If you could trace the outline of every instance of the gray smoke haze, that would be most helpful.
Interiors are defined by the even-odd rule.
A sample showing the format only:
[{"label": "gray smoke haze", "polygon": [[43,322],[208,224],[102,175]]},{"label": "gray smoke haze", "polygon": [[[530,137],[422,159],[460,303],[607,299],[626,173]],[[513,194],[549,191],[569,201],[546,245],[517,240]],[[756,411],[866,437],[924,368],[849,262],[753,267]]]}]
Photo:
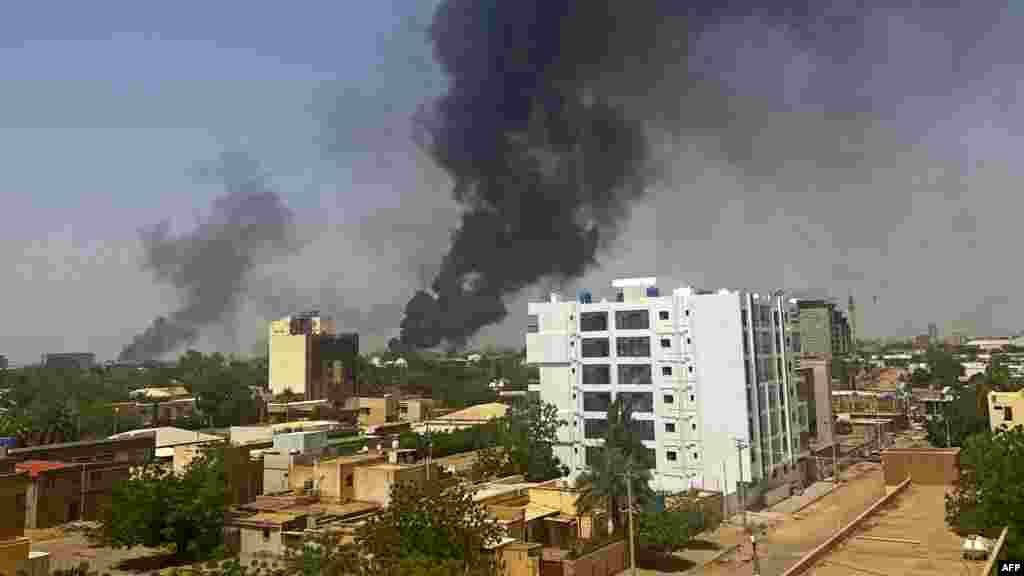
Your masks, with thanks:
[{"label": "gray smoke haze", "polygon": [[[449,79],[448,92],[419,116],[420,137],[428,151],[451,176],[463,216],[433,284],[410,299],[396,347],[431,347],[443,342],[458,344],[506,316],[508,303],[525,288],[553,278],[559,284],[599,277],[598,267],[625,269],[616,258],[628,251],[638,272],[666,271],[687,281],[742,287],[785,286],[802,290],[838,285],[838,297],[857,291],[861,303],[886,290],[897,299],[914,301],[912,284],[890,282],[895,261],[914,267],[924,252],[940,254],[954,242],[978,247],[976,209],[963,206],[967,197],[991,197],[1019,175],[1007,161],[1020,136],[996,125],[1020,126],[1020,117],[1007,105],[1017,92],[1021,40],[1005,4],[821,3],[670,2],[449,2],[439,5],[431,32],[435,55]],[[933,266],[927,280],[955,293],[970,281]],[[648,265],[638,265],[636,235],[653,245]],[[615,149],[593,130],[597,124],[618,132]],[[987,297],[968,316],[992,316]],[[747,244],[735,241],[740,227]],[[644,209],[643,197],[658,210]]]},{"label": "gray smoke haze", "polygon": [[197,175],[207,179],[211,178],[223,183],[225,194],[215,200],[210,213],[190,233],[174,236],[167,221],[145,229],[141,232],[145,253],[144,268],[152,272],[157,282],[174,287],[183,304],[167,317],[158,317],[149,327],[122,350],[119,359],[123,361],[142,361],[156,359],[196,341],[203,329],[214,325],[233,324],[238,307],[247,290],[250,273],[260,265],[298,250],[300,246],[292,213],[283,203],[260,164],[243,153],[230,152],[222,154],[218,162],[200,168]]}]

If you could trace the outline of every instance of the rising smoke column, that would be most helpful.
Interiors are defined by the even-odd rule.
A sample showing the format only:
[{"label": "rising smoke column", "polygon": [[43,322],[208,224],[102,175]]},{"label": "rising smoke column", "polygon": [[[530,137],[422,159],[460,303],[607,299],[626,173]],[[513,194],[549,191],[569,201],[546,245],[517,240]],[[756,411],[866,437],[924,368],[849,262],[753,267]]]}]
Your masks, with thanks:
[{"label": "rising smoke column", "polygon": [[145,229],[141,232],[145,256],[143,267],[154,274],[157,281],[175,287],[183,304],[168,317],[159,317],[118,355],[121,361],[143,361],[156,359],[196,340],[202,328],[230,320],[245,292],[248,273],[261,264],[299,249],[293,215],[270,184],[268,176],[258,163],[243,153],[223,153],[215,166],[201,171],[203,176],[216,178],[223,183],[226,193],[215,200],[210,214],[189,233],[177,236],[172,235],[167,221]]},{"label": "rising smoke column", "polygon": [[[430,291],[418,291],[407,305],[400,338],[391,343],[394,348],[429,348],[445,342],[459,346],[484,326],[501,321],[507,314],[503,298],[545,278],[567,279],[578,278],[594,266],[599,252],[615,239],[632,203],[643,197],[653,176],[646,130],[653,124],[676,125],[691,123],[714,130],[729,118],[730,111],[714,97],[703,99],[703,110],[679,110],[690,82],[683,77],[690,35],[724,17],[753,13],[762,3],[712,1],[693,2],[590,0],[447,0],[438,6],[430,32],[436,58],[449,80],[448,93],[418,116],[422,145],[454,180],[454,196],[465,212]],[[796,21],[806,10],[806,2],[775,2],[768,17]]]}]

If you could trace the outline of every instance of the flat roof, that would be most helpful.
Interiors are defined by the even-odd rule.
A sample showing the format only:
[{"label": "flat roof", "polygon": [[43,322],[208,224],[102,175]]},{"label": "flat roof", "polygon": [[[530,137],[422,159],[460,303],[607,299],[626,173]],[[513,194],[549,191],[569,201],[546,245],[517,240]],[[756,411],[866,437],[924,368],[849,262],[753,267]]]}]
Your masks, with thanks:
[{"label": "flat roof", "polygon": [[985,563],[964,561],[961,556],[962,538],[948,529],[945,520],[944,496],[948,487],[911,484],[904,491],[863,521],[851,535],[841,541],[812,566],[802,573],[818,576],[861,576],[868,573],[922,576],[945,576],[951,574],[982,576]]}]

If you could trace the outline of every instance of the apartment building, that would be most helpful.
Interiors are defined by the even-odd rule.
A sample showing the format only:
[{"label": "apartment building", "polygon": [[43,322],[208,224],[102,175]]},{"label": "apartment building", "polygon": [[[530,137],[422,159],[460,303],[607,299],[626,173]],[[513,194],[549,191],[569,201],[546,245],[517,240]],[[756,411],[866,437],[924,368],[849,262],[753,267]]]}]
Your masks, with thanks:
[{"label": "apartment building", "polygon": [[[539,383],[530,385],[530,393],[556,406],[567,425],[560,428],[557,455],[577,476],[599,452],[605,428],[607,407],[616,396],[632,403],[635,422],[645,445],[655,455],[654,488],[673,492],[701,486],[734,494],[741,460],[744,481],[771,479],[794,471],[803,454],[800,434],[807,431],[807,404],[797,398],[788,344],[786,299],[779,293],[761,294],[724,290],[712,292],[683,287],[661,297],[654,278],[615,280],[616,300],[595,302],[586,291],[575,301],[565,301],[553,294],[549,302],[528,304],[527,363],[539,367]],[[737,450],[736,439],[749,442],[751,449]]]},{"label": "apartment building", "polygon": [[316,310],[295,316],[291,316],[272,322],[269,328],[269,387],[275,396],[289,391],[307,400],[336,399],[340,401],[354,393],[359,349],[358,333],[336,335],[334,319],[321,316]]},{"label": "apartment building", "polygon": [[797,310],[791,317],[792,322],[790,328],[793,332],[794,350],[799,353],[820,356],[836,356],[846,354],[852,351],[852,332],[848,318],[834,302],[824,299],[800,299],[795,301]]}]

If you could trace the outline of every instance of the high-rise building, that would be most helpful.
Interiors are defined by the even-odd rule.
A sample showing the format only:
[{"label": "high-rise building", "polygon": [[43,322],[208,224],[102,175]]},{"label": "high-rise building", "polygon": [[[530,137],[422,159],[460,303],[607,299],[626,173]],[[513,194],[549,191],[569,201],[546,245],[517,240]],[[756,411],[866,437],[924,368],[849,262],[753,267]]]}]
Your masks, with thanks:
[{"label": "high-rise building", "polygon": [[847,318],[834,302],[826,299],[800,299],[797,303],[798,310],[794,330],[799,333],[797,352],[817,356],[838,356],[852,352],[853,331]]},{"label": "high-rise building", "polygon": [[269,329],[269,387],[274,396],[288,392],[302,396],[306,400],[335,399],[341,401],[354,394],[359,346],[358,334],[353,333],[336,335],[334,322],[315,311],[271,322]]},{"label": "high-rise building", "polygon": [[[582,293],[577,301],[563,301],[555,294],[549,302],[528,304],[527,363],[539,366],[539,383],[529,385],[530,393],[556,406],[567,425],[560,428],[556,456],[578,476],[599,453],[607,423],[607,408],[614,398],[623,398],[632,405],[635,425],[656,463],[653,488],[677,492],[697,485],[734,494],[741,460],[745,482],[797,472],[797,463],[804,457],[802,432],[808,430],[807,405],[797,397],[789,346],[786,299],[779,293],[759,294],[724,290],[712,292],[683,287],[661,297],[654,278],[615,281],[616,299],[594,302],[590,293]],[[737,439],[749,442],[751,448],[737,452]]]}]

